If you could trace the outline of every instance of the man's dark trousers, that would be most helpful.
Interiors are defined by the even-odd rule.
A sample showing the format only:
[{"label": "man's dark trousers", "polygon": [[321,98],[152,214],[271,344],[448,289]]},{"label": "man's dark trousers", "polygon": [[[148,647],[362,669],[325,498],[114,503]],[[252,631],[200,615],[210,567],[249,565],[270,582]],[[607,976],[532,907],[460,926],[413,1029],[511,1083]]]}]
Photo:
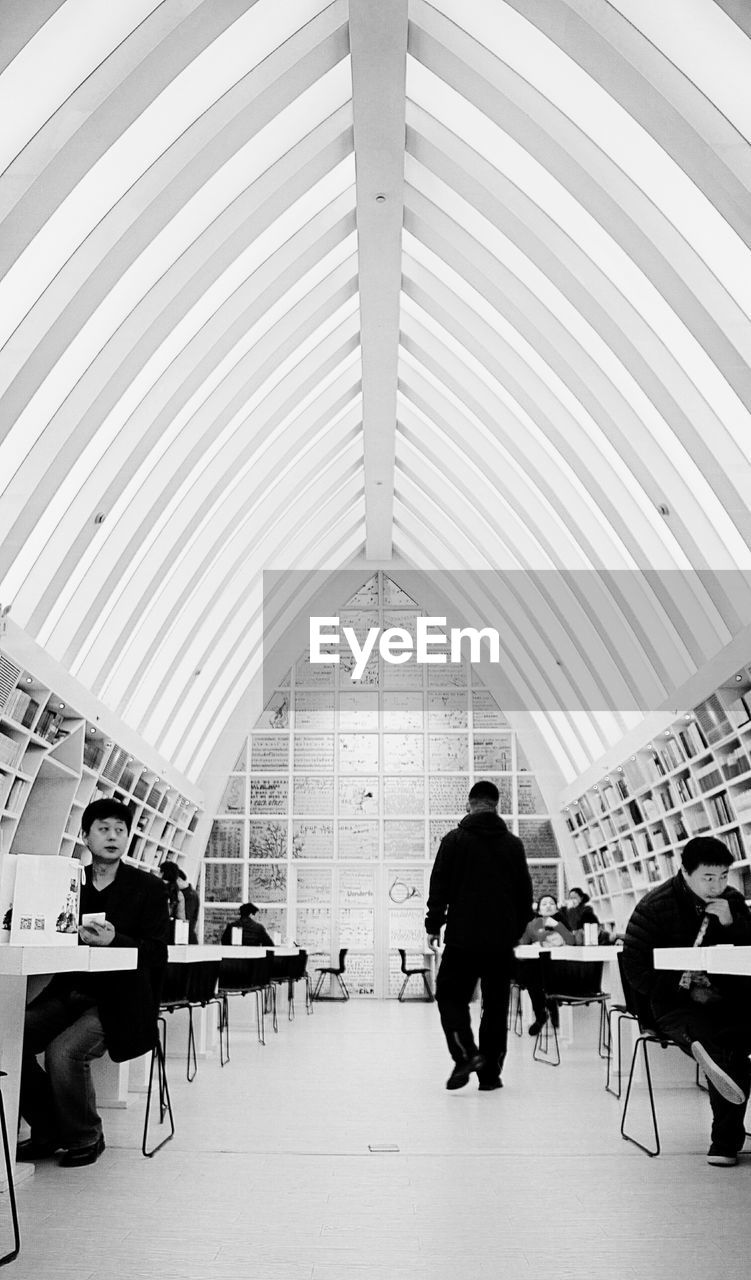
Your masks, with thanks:
[{"label": "man's dark trousers", "polygon": [[[741,1015],[724,1003],[714,1004],[693,1004],[664,1012],[654,1020],[656,1028],[676,1040],[683,1051],[690,1055],[690,1045],[696,1040],[700,1041],[709,1054],[743,1090],[747,1098],[751,1081],[751,1066],[748,1055],[751,1051],[751,1024],[746,1021],[745,1010]],[[713,1118],[711,1133],[712,1144],[722,1152],[732,1153],[743,1145],[745,1134],[744,1118],[746,1103],[740,1105],[729,1102],[720,1095],[711,1083],[707,1081],[710,1102]]]},{"label": "man's dark trousers", "polygon": [[[449,1052],[457,1064],[479,1052],[485,1059],[485,1066],[480,1074],[483,1083],[499,1079],[507,1051],[507,1021],[510,985],[514,960],[512,951],[470,949],[447,945],[444,950],[436,981],[436,998]],[[470,1004],[478,979],[481,985],[482,1011],[478,1042],[476,1046],[471,1024]]]}]

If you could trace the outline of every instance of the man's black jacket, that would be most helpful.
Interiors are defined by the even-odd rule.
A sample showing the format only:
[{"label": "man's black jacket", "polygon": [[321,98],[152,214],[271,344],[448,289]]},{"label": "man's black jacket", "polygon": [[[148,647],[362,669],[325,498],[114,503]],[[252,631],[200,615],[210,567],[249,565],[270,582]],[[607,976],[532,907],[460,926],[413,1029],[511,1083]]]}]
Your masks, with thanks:
[{"label": "man's black jacket", "polygon": [[106,888],[101,902],[94,899],[88,883],[82,887],[81,914],[105,907],[107,920],[116,927],[112,946],[138,948],[138,959],[136,971],[119,970],[81,977],[74,974],[56,975],[50,989],[76,987],[92,994],[100,1016],[110,1057],[117,1062],[135,1058],[151,1050],[156,1040],[158,1008],[167,961],[170,926],[166,886],[159,878],[128,864],[120,863],[114,881]]},{"label": "man's black jacket", "polygon": [[445,944],[464,948],[509,950],[515,946],[531,916],[532,884],[523,845],[519,838],[510,833],[504,821],[495,812],[481,811],[467,816],[441,840],[431,876],[425,925],[428,935],[437,935],[445,922]]},{"label": "man's black jacket", "polygon": [[[681,970],[654,970],[653,949],[667,947],[689,947],[693,945],[705,912],[705,903],[694,894],[680,871],[674,877],[647,893],[634,909],[626,929],[622,961],[627,981],[636,993],[638,1009],[648,1025],[667,1012],[691,1003],[689,994],[680,988]],[[751,915],[741,894],[730,886],[720,896],[729,903],[733,923],[725,928],[712,916],[702,945],[730,944],[751,945]],[[744,988],[748,991],[748,980],[712,975],[712,983],[728,1001],[735,999]]]}]

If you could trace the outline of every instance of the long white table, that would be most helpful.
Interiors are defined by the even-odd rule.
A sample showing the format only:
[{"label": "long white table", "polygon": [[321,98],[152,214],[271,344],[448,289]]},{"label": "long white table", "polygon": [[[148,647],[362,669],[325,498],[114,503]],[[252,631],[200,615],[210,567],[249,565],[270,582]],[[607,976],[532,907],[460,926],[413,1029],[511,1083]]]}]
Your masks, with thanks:
[{"label": "long white table", "polygon": [[677,947],[655,948],[653,953],[655,969],[684,971],[688,969],[718,974],[751,976],[751,946],[718,945],[709,947]]},{"label": "long white table", "polygon": [[[137,967],[137,950],[133,948],[74,946],[22,946],[0,945],[0,1068],[8,1074],[2,1084],[10,1144],[15,1144],[18,1121],[18,1109],[24,1021],[27,992],[27,979],[31,976],[73,972],[96,973],[118,970],[131,970]],[[33,1165],[17,1166],[17,1182],[33,1173]],[[5,1176],[3,1170],[0,1174],[0,1187]]]},{"label": "long white table", "polygon": [[588,962],[604,961],[609,962],[615,961],[622,948],[618,945],[591,945],[583,946],[566,945],[551,948],[543,947],[539,944],[520,944],[515,949],[515,956],[519,959],[530,959],[539,958],[541,951],[545,951],[553,961],[569,960]]}]

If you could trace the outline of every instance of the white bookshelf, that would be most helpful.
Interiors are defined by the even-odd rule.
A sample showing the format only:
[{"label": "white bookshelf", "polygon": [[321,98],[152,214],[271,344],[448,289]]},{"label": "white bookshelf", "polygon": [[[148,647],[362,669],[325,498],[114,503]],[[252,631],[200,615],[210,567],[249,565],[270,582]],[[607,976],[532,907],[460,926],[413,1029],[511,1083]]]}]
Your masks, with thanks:
[{"label": "white bookshelf", "polygon": [[600,920],[622,931],[636,903],[645,892],[677,871],[681,847],[694,835],[713,835],[725,841],[735,857],[730,880],[749,898],[751,892],[751,668],[742,669],[603,776],[566,807],[563,816],[574,843],[576,862]]}]

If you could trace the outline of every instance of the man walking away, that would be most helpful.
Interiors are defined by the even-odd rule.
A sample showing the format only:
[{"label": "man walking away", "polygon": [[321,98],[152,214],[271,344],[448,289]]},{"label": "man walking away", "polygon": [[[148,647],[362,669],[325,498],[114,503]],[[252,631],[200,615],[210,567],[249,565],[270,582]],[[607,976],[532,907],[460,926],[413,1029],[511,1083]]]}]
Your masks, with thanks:
[{"label": "man walking away", "polygon": [[[501,1075],[507,1047],[507,1016],[510,984],[514,961],[514,949],[531,915],[532,885],[523,845],[498,814],[499,790],[490,780],[476,782],[469,792],[467,816],[441,842],[432,870],[425,923],[431,947],[437,947],[445,923],[444,949],[436,984],[436,996],[443,1029],[454,1067],[445,1087],[452,1090],[464,1087],[473,1071],[478,1073],[479,1089],[489,1091],[502,1087]],[[474,1040],[469,1005],[478,980],[481,984],[482,1008],[478,1045]]]}]

